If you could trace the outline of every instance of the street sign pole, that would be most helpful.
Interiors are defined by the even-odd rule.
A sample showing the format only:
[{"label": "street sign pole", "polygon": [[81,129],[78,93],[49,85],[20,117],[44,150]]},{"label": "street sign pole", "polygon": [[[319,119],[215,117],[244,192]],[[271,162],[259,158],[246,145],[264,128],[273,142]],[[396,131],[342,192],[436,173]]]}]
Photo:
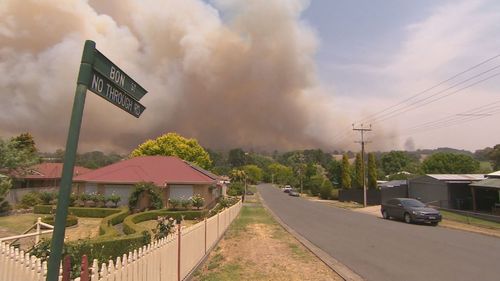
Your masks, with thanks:
[{"label": "street sign pole", "polygon": [[67,141],[60,187],[56,212],[54,230],[52,238],[50,254],[48,265],[47,281],[57,281],[58,279],[62,253],[64,242],[66,222],[72,185],[72,181],[78,143],[85,101],[88,82],[90,79],[94,58],[95,42],[87,40],[84,47],[78,78]]}]

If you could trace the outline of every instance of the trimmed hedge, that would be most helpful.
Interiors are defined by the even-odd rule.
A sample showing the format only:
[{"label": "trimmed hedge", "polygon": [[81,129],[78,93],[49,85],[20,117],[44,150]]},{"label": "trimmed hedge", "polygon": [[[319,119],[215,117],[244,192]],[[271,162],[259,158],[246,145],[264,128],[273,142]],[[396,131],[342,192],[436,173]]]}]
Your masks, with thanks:
[{"label": "trimmed hedge", "polygon": [[111,208],[98,208],[74,207],[70,207],[69,209],[69,213],[73,214],[79,217],[101,218],[102,218],[121,212],[121,209]]},{"label": "trimmed hedge", "polygon": [[[76,225],[78,222],[78,217],[69,214],[67,217],[66,222],[66,227],[68,227]],[[46,216],[46,217],[41,218],[42,222],[52,225],[54,225],[55,224],[54,217],[55,216]]]},{"label": "trimmed hedge", "polygon": [[[99,208],[77,207],[69,207],[69,213],[79,217],[102,218],[118,213],[122,211],[121,209],[111,208]],[[51,214],[52,210],[55,206],[51,205],[38,205],[34,207],[34,214]]]},{"label": "trimmed hedge", "polygon": [[34,207],[34,213],[37,214],[51,214],[53,208],[55,208],[55,206],[53,205],[37,205],[35,206]]},{"label": "trimmed hedge", "polygon": [[182,218],[184,215],[184,219],[191,220],[202,218],[206,216],[207,212],[205,211],[170,211],[166,209],[160,210],[155,210],[144,212],[139,213],[126,217],[123,222],[123,232],[126,234],[130,234],[139,233],[144,231],[148,231],[148,229],[136,224],[145,221],[157,219],[158,216],[166,216],[171,217],[177,220]]},{"label": "trimmed hedge", "polygon": [[[132,235],[120,236],[109,238],[111,237],[105,236],[107,237],[101,236],[88,241],[93,250],[92,252],[104,262],[110,259],[114,259],[119,256],[121,256],[139,248],[150,243],[151,239],[149,232],[144,233],[136,233]],[[86,254],[84,251],[82,254]]]},{"label": "trimmed hedge", "polygon": [[122,211],[118,213],[114,214],[113,214],[102,219],[102,220],[99,227],[99,238],[110,237],[119,236],[120,234],[113,226],[117,224],[122,223],[125,218],[129,215],[129,211],[126,209],[122,209]]}]

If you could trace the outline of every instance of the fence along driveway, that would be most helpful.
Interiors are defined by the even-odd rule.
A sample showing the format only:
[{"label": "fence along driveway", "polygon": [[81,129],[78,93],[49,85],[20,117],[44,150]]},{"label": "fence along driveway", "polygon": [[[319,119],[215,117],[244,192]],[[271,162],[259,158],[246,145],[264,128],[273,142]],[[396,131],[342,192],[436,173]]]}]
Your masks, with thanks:
[{"label": "fence along driveway", "polygon": [[[242,206],[241,200],[239,202],[216,215],[187,228],[178,229],[177,233],[153,242],[148,245],[110,261],[99,266],[95,259],[90,269],[90,281],[161,281],[184,280],[217,242],[238,214]],[[46,263],[35,257],[9,246],[2,242],[0,246],[0,281],[24,281],[28,280],[39,281],[45,281],[47,268]],[[74,281],[80,281],[79,277]]]}]

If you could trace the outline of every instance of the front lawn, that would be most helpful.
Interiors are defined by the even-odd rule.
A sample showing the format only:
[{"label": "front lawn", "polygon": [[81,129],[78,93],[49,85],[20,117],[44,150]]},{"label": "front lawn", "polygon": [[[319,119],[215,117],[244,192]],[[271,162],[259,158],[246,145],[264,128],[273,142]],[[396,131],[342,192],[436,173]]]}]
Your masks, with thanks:
[{"label": "front lawn", "polygon": [[0,227],[11,233],[20,234],[25,231],[31,226],[35,223],[37,218],[42,216],[36,214],[32,214],[28,213],[28,214],[13,215],[5,216],[0,216]]},{"label": "front lawn", "polygon": [[445,219],[450,220],[462,223],[469,224],[481,227],[500,230],[500,223],[493,222],[460,214],[443,210],[440,210],[444,220]]},{"label": "front lawn", "polygon": [[[75,240],[97,236],[99,228],[99,225],[102,219],[100,218],[84,218],[78,217],[78,223],[76,226],[67,228],[66,232],[66,236],[68,240]],[[6,231],[15,234],[20,234],[27,230],[31,226],[35,223],[37,218],[42,216],[35,214],[23,214],[19,215],[15,215],[0,217],[0,228],[2,228]]]}]

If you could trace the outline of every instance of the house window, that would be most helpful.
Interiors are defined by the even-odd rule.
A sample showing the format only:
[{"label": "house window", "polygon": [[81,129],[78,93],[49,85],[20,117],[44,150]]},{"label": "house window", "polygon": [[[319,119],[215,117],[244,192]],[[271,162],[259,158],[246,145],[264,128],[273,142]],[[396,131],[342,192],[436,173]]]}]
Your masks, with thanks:
[{"label": "house window", "polygon": [[170,194],[169,198],[176,199],[187,199],[193,196],[193,186],[191,185],[170,185]]}]

